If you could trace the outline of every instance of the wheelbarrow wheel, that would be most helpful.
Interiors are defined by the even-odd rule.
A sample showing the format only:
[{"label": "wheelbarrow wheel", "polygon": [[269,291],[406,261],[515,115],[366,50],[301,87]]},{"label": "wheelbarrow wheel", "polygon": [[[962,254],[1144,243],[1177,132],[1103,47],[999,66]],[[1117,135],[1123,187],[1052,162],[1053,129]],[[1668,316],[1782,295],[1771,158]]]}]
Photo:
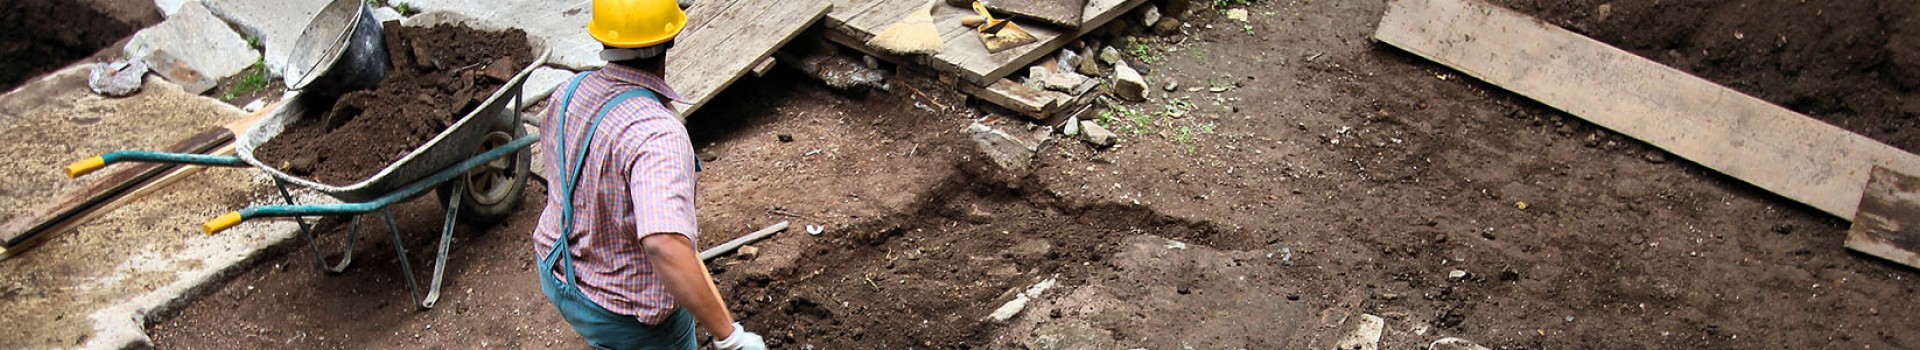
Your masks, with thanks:
[{"label": "wheelbarrow wheel", "polygon": [[[480,228],[488,228],[503,221],[513,214],[522,200],[527,181],[530,176],[531,150],[527,149],[475,168],[465,175],[443,184],[437,188],[436,193],[443,207],[455,193],[455,181],[466,181],[465,189],[457,194],[462,195],[457,216],[458,221]],[[525,129],[516,121],[508,126],[497,127],[486,135],[476,154],[502,146],[525,134]]]}]

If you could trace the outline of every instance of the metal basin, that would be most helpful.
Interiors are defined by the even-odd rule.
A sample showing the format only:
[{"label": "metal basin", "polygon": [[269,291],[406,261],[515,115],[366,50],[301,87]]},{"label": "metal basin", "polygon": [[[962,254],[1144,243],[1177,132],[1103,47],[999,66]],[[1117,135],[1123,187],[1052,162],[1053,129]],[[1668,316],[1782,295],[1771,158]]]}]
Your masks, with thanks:
[{"label": "metal basin", "polygon": [[385,77],[389,69],[389,59],[385,47],[382,26],[372,17],[371,10],[362,0],[334,0],[321,10],[308,24],[296,41],[284,74],[288,90],[299,90],[310,97],[325,98],[336,97],[347,92],[375,87]]}]

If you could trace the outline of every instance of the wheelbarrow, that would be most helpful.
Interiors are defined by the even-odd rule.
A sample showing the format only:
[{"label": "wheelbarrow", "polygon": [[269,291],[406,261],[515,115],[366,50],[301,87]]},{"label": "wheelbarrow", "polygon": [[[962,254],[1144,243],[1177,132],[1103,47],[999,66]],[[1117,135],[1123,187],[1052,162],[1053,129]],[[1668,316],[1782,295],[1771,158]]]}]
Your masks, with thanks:
[{"label": "wheelbarrow", "polygon": [[[547,60],[550,53],[542,42],[529,38],[536,58],[483,102],[433,138],[367,179],[338,187],[293,175],[255,157],[254,151],[307,113],[308,108],[326,108],[332,99],[299,91],[236,139],[235,156],[132,151],[117,151],[75,162],[65,170],[70,177],[78,177],[118,162],[145,162],[256,168],[270,175],[286,204],[248,207],[225,214],[204,223],[202,229],[209,235],[226,230],[248,220],[264,218],[293,218],[323,271],[341,273],[351,264],[363,217],[371,215],[383,221],[390,233],[410,295],[423,308],[432,308],[438,299],[455,223],[464,222],[477,227],[490,227],[511,214],[521,199],[530,171],[531,151],[527,148],[538,141],[538,135],[527,135],[518,112],[525,106],[521,92],[528,75]],[[389,206],[424,194],[432,189],[447,209],[428,290],[422,296]],[[340,261],[329,262],[306,218],[325,216],[347,217],[352,221]],[[298,204],[288,186],[310,189],[345,202],[340,204]],[[351,63],[331,67],[365,72]],[[361,49],[385,50],[380,44]],[[337,91],[328,91],[325,95],[338,95]]]}]

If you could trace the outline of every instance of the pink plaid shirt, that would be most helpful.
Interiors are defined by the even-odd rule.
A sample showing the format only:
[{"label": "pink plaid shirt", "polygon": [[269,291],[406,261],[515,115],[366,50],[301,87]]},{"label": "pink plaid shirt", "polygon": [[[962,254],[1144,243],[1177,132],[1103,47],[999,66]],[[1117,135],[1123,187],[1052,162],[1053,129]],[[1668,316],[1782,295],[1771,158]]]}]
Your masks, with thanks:
[{"label": "pink plaid shirt", "polygon": [[[578,287],[588,299],[617,314],[632,315],[645,324],[659,324],[678,307],[644,254],[641,238],[655,234],[682,234],[693,240],[697,238],[695,211],[695,157],[688,133],[673,111],[659,102],[644,98],[633,98],[612,109],[599,125],[582,167],[573,203],[562,203],[558,157],[578,157],[578,143],[594,116],[614,95],[644,87],[666,99],[678,101],[682,98],[654,74],[616,65],[586,73],[568,108],[567,130],[556,130],[560,124],[556,115],[567,85],[563,84],[550,98],[543,124],[539,146],[543,152],[543,172],[550,181],[546,205],[533,235],[536,256],[543,259],[561,235],[563,206],[573,205],[576,217],[571,250]],[[568,138],[568,150],[555,149],[561,137]],[[566,277],[558,266],[551,272],[564,282]]]}]

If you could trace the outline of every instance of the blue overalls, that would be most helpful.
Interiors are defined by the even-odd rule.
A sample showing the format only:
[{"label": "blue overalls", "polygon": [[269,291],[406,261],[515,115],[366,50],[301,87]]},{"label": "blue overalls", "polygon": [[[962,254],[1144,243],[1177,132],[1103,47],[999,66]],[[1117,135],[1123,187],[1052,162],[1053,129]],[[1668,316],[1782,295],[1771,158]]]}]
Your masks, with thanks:
[{"label": "blue overalls", "polygon": [[[585,74],[572,80],[568,85],[559,106],[558,144],[560,177],[564,202],[562,220],[562,235],[539,263],[538,275],[542,289],[568,323],[595,349],[660,349],[695,350],[698,346],[694,332],[694,319],[683,309],[677,310],[658,325],[646,325],[633,316],[614,313],[596,304],[582,293],[578,287],[570,251],[570,241],[574,226],[573,199],[588,148],[598,124],[614,108],[624,101],[640,96],[658,100],[657,95],[644,88],[626,92],[616,96],[604,105],[594,117],[580,141],[578,154],[568,158],[566,144],[567,107]],[[563,263],[565,281],[557,280],[552,272],[557,263]]]}]

